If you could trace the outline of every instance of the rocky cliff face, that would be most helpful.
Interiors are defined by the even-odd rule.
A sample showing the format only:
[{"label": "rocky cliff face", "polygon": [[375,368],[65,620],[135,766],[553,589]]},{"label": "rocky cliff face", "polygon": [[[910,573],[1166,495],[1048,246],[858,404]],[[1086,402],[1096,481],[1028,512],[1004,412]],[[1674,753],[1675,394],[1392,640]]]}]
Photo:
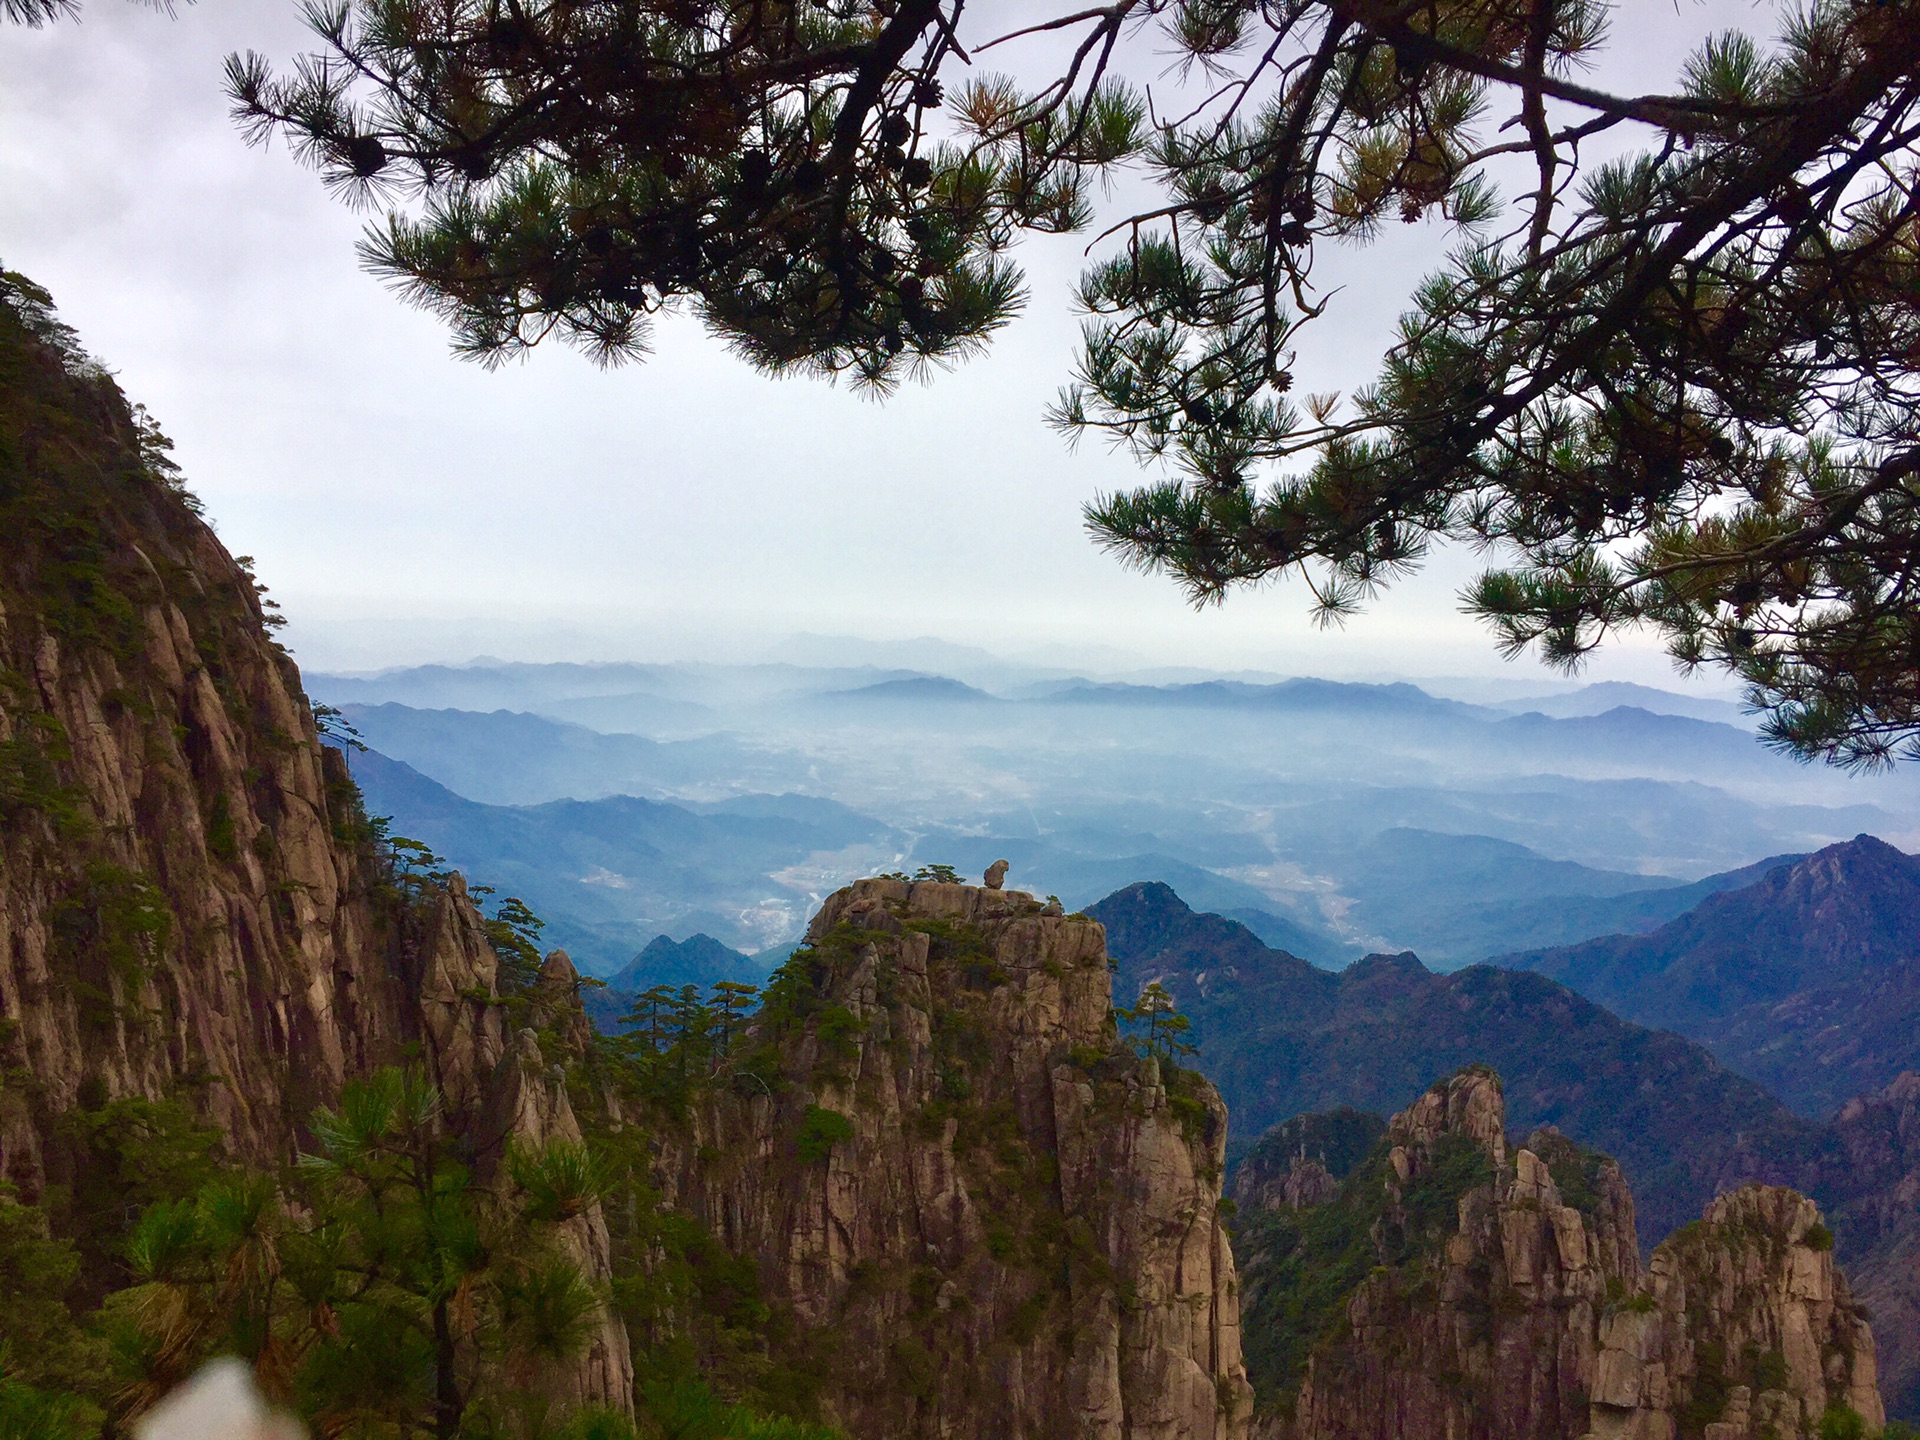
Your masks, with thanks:
[{"label": "rocky cliff face", "polygon": [[0,1115],[0,1170],[31,1196],[57,1166],[51,1119],[74,1105],[189,1089],[243,1158],[283,1158],[301,1118],[344,1079],[424,1035],[453,1088],[471,1087],[499,1056],[476,996],[492,990],[494,959],[463,890],[453,887],[413,914],[380,902],[351,787],[335,753],[323,752],[292,661],[269,637],[260,590],[175,487],[153,440],[107,378],[76,353],[23,324],[17,284],[0,310],[3,392],[5,548],[0,558],[0,1010],[8,1069]]},{"label": "rocky cliff face", "polygon": [[1880,1387],[1891,1414],[1920,1420],[1920,1073],[1907,1072],[1879,1092],[1849,1101],[1826,1127],[1825,1143],[1817,1166],[1800,1181],[1825,1204],[1837,1238],[1836,1255],[1845,1266],[1854,1292],[1871,1314],[1878,1354]]},{"label": "rocky cliff face", "polygon": [[1601,1354],[1592,1379],[1592,1433],[1596,1440],[1669,1440],[1676,1435],[1716,1440],[1811,1436],[1829,1409],[1850,1408],[1874,1431],[1885,1421],[1877,1386],[1873,1336],[1832,1260],[1832,1240],[1813,1202],[1785,1188],[1750,1186],[1712,1201],[1703,1217],[1656,1248],[1641,1286],[1605,1317],[1600,1336]]},{"label": "rocky cliff face", "polygon": [[1116,1035],[1102,927],[1016,892],[878,878],[830,896],[801,950],[770,987],[755,1033],[762,1059],[693,1117],[690,1134],[662,1153],[667,1189],[734,1251],[755,1257],[774,1299],[793,1311],[821,1382],[822,1408],[855,1437],[1099,1437],[1103,1440],[1236,1440],[1245,1434],[1252,1401],[1240,1356],[1237,1281],[1219,1206],[1227,1115],[1206,1082],[1134,1054]]},{"label": "rocky cliff face", "polygon": [[1889,1413],[1910,1422],[1920,1420],[1920,1073],[1906,1072],[1881,1089],[1848,1101],[1826,1124],[1807,1128],[1785,1145],[1765,1135],[1743,1135],[1713,1159],[1715,1188],[1726,1192],[1747,1185],[1789,1186],[1813,1198],[1824,1210],[1834,1234],[1834,1252],[1871,1317],[1876,1342],[1881,1392]]},{"label": "rocky cliff face", "polygon": [[[458,1123],[468,1127],[517,1085],[499,1014],[495,953],[462,881],[406,883],[380,855],[339,751],[323,749],[293,661],[270,637],[269,609],[246,567],[229,555],[180,487],[157,434],[51,315],[45,296],[11,274],[0,278],[0,1067],[0,1174],[28,1199],[71,1175],[60,1117],[122,1097],[185,1100],[220,1129],[231,1158],[267,1166],[291,1158],[304,1119],[351,1075],[414,1056],[431,1069]],[[498,1147],[515,1131],[573,1124],[552,1106],[512,1108],[506,1131],[476,1138]],[[595,1397],[625,1401],[620,1354],[581,1382]]]},{"label": "rocky cliff face", "polygon": [[[490,1142],[482,1151],[482,1171],[496,1187],[510,1184],[499,1163],[510,1143],[536,1149],[554,1141],[576,1146],[584,1143],[583,1131],[569,1099],[566,1065],[550,1062],[534,1029],[522,1029],[494,1068],[480,1102],[478,1134]],[[570,1365],[551,1367],[549,1397],[567,1408],[595,1402],[630,1408],[635,1393],[630,1339],[622,1321],[609,1309],[595,1316],[581,1353]],[[610,1228],[599,1204],[556,1224],[558,1247],[582,1274],[603,1281],[614,1273]],[[567,986],[570,1003],[559,1011],[563,1019],[586,1020],[577,1000],[572,1000],[573,968],[562,951],[549,957],[542,979]]]},{"label": "rocky cliff face", "polygon": [[[1831,1240],[1813,1204],[1790,1191],[1752,1186],[1711,1202],[1705,1217],[1658,1247],[1641,1272],[1632,1199],[1615,1165],[1546,1129],[1511,1150],[1497,1078],[1469,1070],[1440,1083],[1390,1123],[1384,1140],[1331,1200],[1294,1215],[1258,1211],[1240,1221],[1248,1294],[1246,1341],[1261,1392],[1256,1434],[1289,1440],[1506,1440],[1510,1436],[1551,1440],[1786,1440],[1813,1435],[1828,1410],[1846,1407],[1874,1427],[1882,1423],[1871,1332],[1832,1262]],[[1270,1330],[1291,1332],[1291,1345],[1276,1345]],[[1318,1310],[1299,1299],[1318,1284]]]},{"label": "rocky cliff face", "polygon": [[[1487,1071],[1468,1071],[1441,1083],[1393,1120],[1372,1159],[1325,1208],[1349,1211],[1348,1255],[1307,1254],[1286,1282],[1312,1284],[1318,1275],[1347,1274],[1353,1287],[1333,1308],[1333,1337],[1312,1346],[1294,1396],[1275,1396],[1260,1433],[1292,1440],[1414,1440],[1418,1437],[1500,1440],[1578,1436],[1586,1428],[1585,1380],[1592,1373],[1598,1320],[1608,1293],[1631,1283],[1639,1265],[1631,1199],[1611,1164],[1592,1165],[1552,1131],[1508,1155],[1499,1082]],[[1288,1315],[1286,1296],[1262,1296],[1249,1308],[1248,1327]],[[1265,1256],[1249,1266],[1249,1285],[1264,1285]],[[1554,1161],[1583,1204],[1567,1204]]]}]

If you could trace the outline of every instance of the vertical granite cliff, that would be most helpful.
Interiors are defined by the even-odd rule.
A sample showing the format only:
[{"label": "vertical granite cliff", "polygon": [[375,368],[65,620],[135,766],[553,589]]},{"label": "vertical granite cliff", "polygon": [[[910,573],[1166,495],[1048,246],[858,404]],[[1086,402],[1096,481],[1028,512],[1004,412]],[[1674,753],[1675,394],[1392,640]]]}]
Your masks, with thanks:
[{"label": "vertical granite cliff", "polygon": [[1227,1114],[1204,1080],[1137,1054],[1116,1034],[1103,928],[1018,892],[875,878],[829,896],[801,949],[770,986],[752,1036],[761,1058],[696,1112],[682,1141],[662,1154],[668,1191],[733,1251],[751,1256],[812,1345],[824,1412],[859,1440],[931,1436],[1004,1440],[1240,1440],[1252,1403],[1240,1356],[1237,1281],[1220,1205]]},{"label": "vertical granite cliff", "polygon": [[[1599,1315],[1609,1292],[1630,1284],[1639,1266],[1632,1203],[1615,1167],[1594,1165],[1552,1131],[1509,1154],[1499,1084],[1490,1071],[1469,1070],[1442,1082],[1390,1122],[1373,1155],[1323,1207],[1351,1221],[1344,1247],[1330,1254],[1311,1232],[1295,1232],[1307,1253],[1249,1261],[1249,1327],[1294,1320],[1305,1355],[1297,1391],[1269,1408],[1260,1433],[1309,1440],[1440,1440],[1545,1440],[1582,1434]],[[1310,1287],[1344,1273],[1353,1287],[1321,1316],[1290,1315],[1290,1295],[1259,1293],[1269,1283]],[[1569,1204],[1562,1183],[1582,1202]]]},{"label": "vertical granite cliff", "polygon": [[[124,1098],[181,1101],[219,1130],[227,1159],[267,1168],[293,1158],[306,1118],[354,1075],[409,1060],[426,1066],[477,1153],[574,1124],[563,1104],[511,1108],[499,1133],[483,1135],[479,1121],[517,1084],[503,1027],[495,952],[461,877],[407,877],[381,851],[339,750],[323,747],[294,662],[272,638],[272,610],[246,566],[228,553],[179,483],[160,436],[52,315],[46,296],[17,275],[0,276],[0,1177],[27,1201],[76,1177],[65,1118]],[[627,1403],[625,1338],[612,1332],[575,1387],[594,1398]]]},{"label": "vertical granite cliff", "polygon": [[0,1057],[0,1172],[31,1196],[61,1164],[52,1119],[70,1108],[125,1096],[189,1095],[240,1157],[262,1162],[287,1156],[300,1121],[344,1080],[422,1040],[451,1095],[468,1099],[499,1057],[498,1021],[486,1013],[496,964],[475,912],[458,883],[408,903],[379,864],[339,751],[323,750],[292,659],[271,639],[263,593],[180,491],[150,426],[41,313],[15,280],[0,307],[0,746]]},{"label": "vertical granite cliff", "polygon": [[1706,1440],[1793,1440],[1814,1435],[1829,1410],[1851,1410],[1874,1432],[1885,1420],[1877,1388],[1873,1336],[1832,1258],[1832,1237],[1813,1202],[1783,1187],[1749,1186],[1711,1201],[1702,1220],[1685,1227],[1656,1248],[1639,1287],[1603,1318],[1600,1355],[1591,1384],[1594,1440],[1672,1440],[1676,1436]]},{"label": "vertical granite cliff", "polygon": [[1325,1200],[1327,1182],[1276,1190],[1250,1181],[1237,1235],[1246,1287],[1245,1340],[1260,1403],[1254,1433],[1277,1440],[1807,1440],[1830,1413],[1855,1413],[1871,1432],[1885,1420],[1876,1384],[1873,1336],[1832,1260],[1832,1240],[1812,1202],[1788,1190],[1751,1186],[1720,1198],[1640,1264],[1632,1199],[1616,1165],[1545,1127],[1517,1148],[1509,1143],[1498,1077],[1472,1068],[1442,1081],[1389,1123],[1385,1136]]},{"label": "vertical granite cliff", "polygon": [[[576,1147],[585,1145],[585,1134],[569,1097],[568,1062],[577,1063],[584,1057],[562,1041],[555,1046],[561,1058],[551,1059],[534,1028],[525,1028],[514,1036],[490,1077],[478,1106],[481,1173],[499,1190],[509,1190],[513,1183],[503,1160],[516,1145],[531,1151],[555,1142]],[[567,1408],[601,1402],[625,1410],[634,1402],[634,1378],[630,1340],[623,1322],[612,1308],[603,1308],[592,1317],[579,1354],[567,1365],[546,1367],[547,1397]],[[556,1221],[554,1239],[560,1251],[583,1275],[603,1283],[615,1273],[612,1240],[601,1204],[594,1204]],[[548,958],[543,977],[570,983],[573,969],[562,951]],[[568,1018],[585,1016],[575,1000]]]}]

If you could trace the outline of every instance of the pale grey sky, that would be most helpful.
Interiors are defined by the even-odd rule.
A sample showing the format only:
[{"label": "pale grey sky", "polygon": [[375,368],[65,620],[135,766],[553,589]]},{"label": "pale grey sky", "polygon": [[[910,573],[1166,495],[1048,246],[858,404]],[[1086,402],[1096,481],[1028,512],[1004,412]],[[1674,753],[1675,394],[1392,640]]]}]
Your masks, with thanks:
[{"label": "pale grey sky", "polygon": [[[685,320],[663,323],[650,361],[608,373],[557,347],[494,373],[450,358],[441,326],[398,302],[358,269],[352,251],[360,222],[280,149],[246,149],[226,117],[218,73],[227,51],[254,47],[282,62],[306,44],[291,0],[201,0],[169,19],[141,6],[88,0],[83,23],[0,35],[0,260],[44,283],[93,351],[159,419],[227,544],[252,556],[293,621],[287,635],[304,664],[359,668],[488,653],[522,659],[752,657],[792,630],[897,638],[931,634],[1004,652],[1136,654],[1144,662],[1329,674],[1540,674],[1535,664],[1505,665],[1453,599],[1474,559],[1450,555],[1340,631],[1314,631],[1299,586],[1281,585],[1196,615],[1167,582],[1126,572],[1086,542],[1078,509],[1092,492],[1133,482],[1133,462],[1094,445],[1072,454],[1041,422],[1042,405],[1065,376],[1078,323],[1066,307],[1083,240],[1025,244],[1033,300],[987,358],[880,405],[819,382],[758,378]],[[1410,283],[1436,258],[1443,235],[1417,226],[1336,265],[1346,285],[1301,377],[1305,390],[1347,389],[1365,378]],[[1617,66],[1658,85],[1709,21],[1770,30],[1770,10],[1742,1],[1624,0]],[[1676,683],[1653,647],[1628,643],[1602,656],[1590,676]]]}]

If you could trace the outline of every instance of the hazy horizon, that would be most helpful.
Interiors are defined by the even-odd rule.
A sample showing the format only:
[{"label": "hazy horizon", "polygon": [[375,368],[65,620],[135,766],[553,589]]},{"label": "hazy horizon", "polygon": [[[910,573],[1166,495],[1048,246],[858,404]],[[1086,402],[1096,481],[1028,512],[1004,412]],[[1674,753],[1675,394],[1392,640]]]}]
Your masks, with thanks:
[{"label": "hazy horizon", "polygon": [[840,632],[792,631],[700,637],[676,634],[649,645],[642,636],[625,645],[587,631],[527,632],[521,646],[498,644],[513,635],[513,626],[480,620],[422,625],[399,619],[370,626],[378,641],[292,618],[280,636],[307,672],[364,679],[429,667],[468,669],[500,665],[569,664],[612,667],[631,664],[746,666],[782,664],[909,670],[964,679],[970,666],[1032,671],[1039,678],[1079,677],[1156,684],[1217,679],[1265,683],[1296,679],[1325,679],[1358,684],[1408,683],[1449,698],[1492,700],[1576,692],[1594,685],[1633,684],[1678,695],[1737,703],[1740,689],[1729,679],[1704,672],[1681,676],[1657,654],[1622,654],[1612,663],[1571,674],[1528,662],[1473,666],[1470,652],[1461,666],[1398,667],[1380,663],[1372,652],[1320,657],[1319,669],[1286,662],[1308,654],[1279,652],[1268,665],[1228,656],[1211,665],[1189,653],[1158,654],[1149,649],[1128,650],[1114,644],[1057,642],[993,647],[932,633],[885,636]]},{"label": "hazy horizon", "polygon": [[1104,675],[1032,665],[937,641],[886,645],[789,635],[774,656],[739,662],[429,665],[355,676],[310,669],[310,693],[340,710],[372,752],[354,763],[370,806],[457,866],[533,903],[560,942],[598,974],[620,967],[653,935],[706,933],[749,952],[792,939],[829,890],[858,876],[938,863],[976,874],[997,856],[1014,862],[1012,884],[1083,905],[1137,880],[1164,880],[1193,905],[1250,917],[1295,953],[1331,963],[1369,949],[1411,949],[1444,966],[1579,938],[1693,903],[1673,890],[1663,900],[1605,898],[1678,885],[1869,833],[1910,848],[1920,843],[1920,772],[1868,778],[1801,764],[1761,746],[1738,707],[1723,699],[1611,684],[1552,689],[1459,676],[1388,685],[1318,682],[1241,670],[1229,686],[1190,666]]}]

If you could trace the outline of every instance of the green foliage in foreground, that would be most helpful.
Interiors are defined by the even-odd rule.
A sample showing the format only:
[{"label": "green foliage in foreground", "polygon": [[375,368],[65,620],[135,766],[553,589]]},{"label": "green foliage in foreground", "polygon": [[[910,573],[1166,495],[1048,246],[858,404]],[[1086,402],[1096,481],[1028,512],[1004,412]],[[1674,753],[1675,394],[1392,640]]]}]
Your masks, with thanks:
[{"label": "green foliage in foreground", "polygon": [[579,1187],[594,1172],[564,1143],[512,1157],[513,1187],[483,1187],[461,1161],[438,1094],[418,1072],[386,1070],[347,1087],[337,1108],[318,1111],[310,1121],[316,1147],[282,1177],[227,1170],[186,1198],[151,1205],[139,1216],[124,1247],[131,1284],[108,1295],[94,1324],[113,1344],[117,1406],[141,1409],[217,1354],[235,1354],[252,1363],[268,1390],[327,1433],[453,1436],[500,1429],[507,1418],[548,1407],[541,1374],[580,1351],[602,1302],[555,1239],[554,1226],[591,1200]]},{"label": "green foliage in foreground", "polygon": [[[689,1378],[668,1382],[657,1382],[643,1388],[640,1407],[668,1440],[838,1440],[838,1433],[829,1427],[783,1417],[766,1417],[720,1398],[707,1384]],[[619,1440],[610,1434],[607,1440]]]},{"label": "green foliage in foreground", "polygon": [[[145,1408],[216,1355],[238,1355],[253,1365],[265,1391],[324,1435],[506,1440],[832,1440],[829,1429],[727,1400],[702,1380],[715,1318],[740,1353],[756,1349],[770,1320],[751,1265],[727,1254],[694,1221],[665,1212],[644,1179],[644,1142],[609,1148],[557,1141],[537,1150],[510,1147],[491,1176],[477,1177],[434,1089],[418,1071],[384,1070],[348,1086],[338,1104],[311,1117],[312,1149],[278,1176],[219,1163],[212,1134],[175,1105],[123,1100],[84,1111],[68,1123],[83,1181],[28,1204],[0,1185],[0,1435],[7,1440],[92,1440]],[[553,1391],[553,1375],[582,1349],[609,1306],[629,1322],[642,1394],[637,1421],[603,1409],[566,1410]],[[562,1227],[599,1203],[616,1237],[617,1271],[608,1294],[589,1283],[560,1239]]]}]

